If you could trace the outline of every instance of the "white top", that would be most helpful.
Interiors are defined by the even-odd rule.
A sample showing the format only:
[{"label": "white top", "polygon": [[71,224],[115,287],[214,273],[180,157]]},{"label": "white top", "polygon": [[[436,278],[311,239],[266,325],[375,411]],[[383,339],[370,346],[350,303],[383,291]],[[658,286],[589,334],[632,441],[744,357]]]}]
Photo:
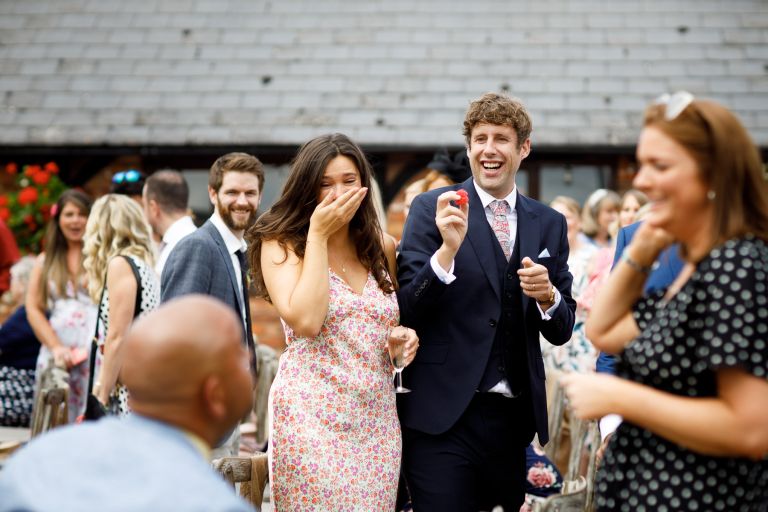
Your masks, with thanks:
[{"label": "white top", "polygon": [[162,238],[162,242],[159,244],[160,248],[157,262],[155,266],[156,273],[160,276],[170,254],[173,249],[178,243],[182,239],[186,236],[192,233],[197,229],[191,217],[185,215],[174,222],[166,231]]},{"label": "white top", "polygon": [[213,214],[210,218],[211,223],[216,227],[222,237],[231,259],[232,264],[235,271],[235,275],[238,285],[238,295],[241,299],[241,317],[243,321],[245,332],[249,332],[246,323],[246,316],[245,309],[248,298],[242,296],[242,291],[243,287],[240,263],[236,253],[237,251],[241,250],[245,253],[247,249],[247,245],[244,239],[237,237],[224,222],[218,213],[215,210]]}]

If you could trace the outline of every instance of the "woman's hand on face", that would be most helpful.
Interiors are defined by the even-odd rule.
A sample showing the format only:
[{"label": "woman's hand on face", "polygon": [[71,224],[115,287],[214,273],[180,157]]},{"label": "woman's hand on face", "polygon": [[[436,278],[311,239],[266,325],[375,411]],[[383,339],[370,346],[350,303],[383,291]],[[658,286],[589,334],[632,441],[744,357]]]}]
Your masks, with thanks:
[{"label": "woman's hand on face", "polygon": [[[329,192],[316,207],[310,219],[309,233],[326,239],[332,234],[349,223],[360,206],[368,190],[365,186],[358,188],[351,188],[336,198],[334,192]],[[309,234],[308,239],[313,238]]]},{"label": "woman's hand on face", "polygon": [[664,229],[655,227],[647,222],[643,222],[638,228],[627,250],[631,247],[631,251],[630,256],[643,265],[651,265],[663,250],[674,243],[674,238]]},{"label": "woman's hand on face", "polygon": [[620,385],[625,381],[615,376],[601,373],[581,374],[575,372],[566,374],[560,378],[560,383],[565,390],[569,406],[575,416],[581,419],[597,419],[615,411],[612,404],[615,397],[620,395]]}]

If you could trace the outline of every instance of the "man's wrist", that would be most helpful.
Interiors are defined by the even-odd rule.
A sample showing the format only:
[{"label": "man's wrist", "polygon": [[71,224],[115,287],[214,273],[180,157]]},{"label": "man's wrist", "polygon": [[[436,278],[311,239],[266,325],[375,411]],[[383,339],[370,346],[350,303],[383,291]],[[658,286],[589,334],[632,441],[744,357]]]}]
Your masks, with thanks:
[{"label": "man's wrist", "polygon": [[555,290],[554,286],[550,285],[549,295],[546,300],[542,301],[537,299],[537,303],[545,310],[548,309],[554,305],[556,301]]}]

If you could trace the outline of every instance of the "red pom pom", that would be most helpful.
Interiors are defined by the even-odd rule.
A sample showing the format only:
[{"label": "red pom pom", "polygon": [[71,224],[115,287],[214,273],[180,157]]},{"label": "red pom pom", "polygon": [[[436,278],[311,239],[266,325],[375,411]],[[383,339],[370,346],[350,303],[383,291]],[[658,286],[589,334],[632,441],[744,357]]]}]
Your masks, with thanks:
[{"label": "red pom pom", "polygon": [[469,201],[468,194],[465,189],[460,189],[456,191],[458,192],[457,193],[460,197],[461,198],[456,201],[455,200],[456,205],[460,207],[466,204],[468,204]]}]

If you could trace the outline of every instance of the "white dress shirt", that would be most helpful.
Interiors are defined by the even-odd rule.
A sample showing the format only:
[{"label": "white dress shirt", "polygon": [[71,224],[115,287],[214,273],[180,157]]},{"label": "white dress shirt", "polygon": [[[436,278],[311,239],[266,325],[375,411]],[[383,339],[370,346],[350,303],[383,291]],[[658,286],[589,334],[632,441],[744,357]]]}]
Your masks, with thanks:
[{"label": "white dress shirt", "polygon": [[158,276],[162,276],[162,271],[172,250],[178,243],[183,238],[197,229],[191,217],[187,216],[183,216],[177,220],[168,228],[163,236],[155,269]]},{"label": "white dress shirt", "polygon": [[228,252],[235,272],[235,276],[238,284],[238,295],[241,299],[241,317],[243,321],[245,332],[248,332],[248,327],[246,324],[246,316],[245,309],[247,302],[247,298],[242,297],[242,293],[243,287],[241,271],[239,260],[235,253],[240,250],[246,253],[247,245],[244,239],[236,237],[223,220],[215,210],[210,219],[213,225],[217,228],[223,239]]}]

